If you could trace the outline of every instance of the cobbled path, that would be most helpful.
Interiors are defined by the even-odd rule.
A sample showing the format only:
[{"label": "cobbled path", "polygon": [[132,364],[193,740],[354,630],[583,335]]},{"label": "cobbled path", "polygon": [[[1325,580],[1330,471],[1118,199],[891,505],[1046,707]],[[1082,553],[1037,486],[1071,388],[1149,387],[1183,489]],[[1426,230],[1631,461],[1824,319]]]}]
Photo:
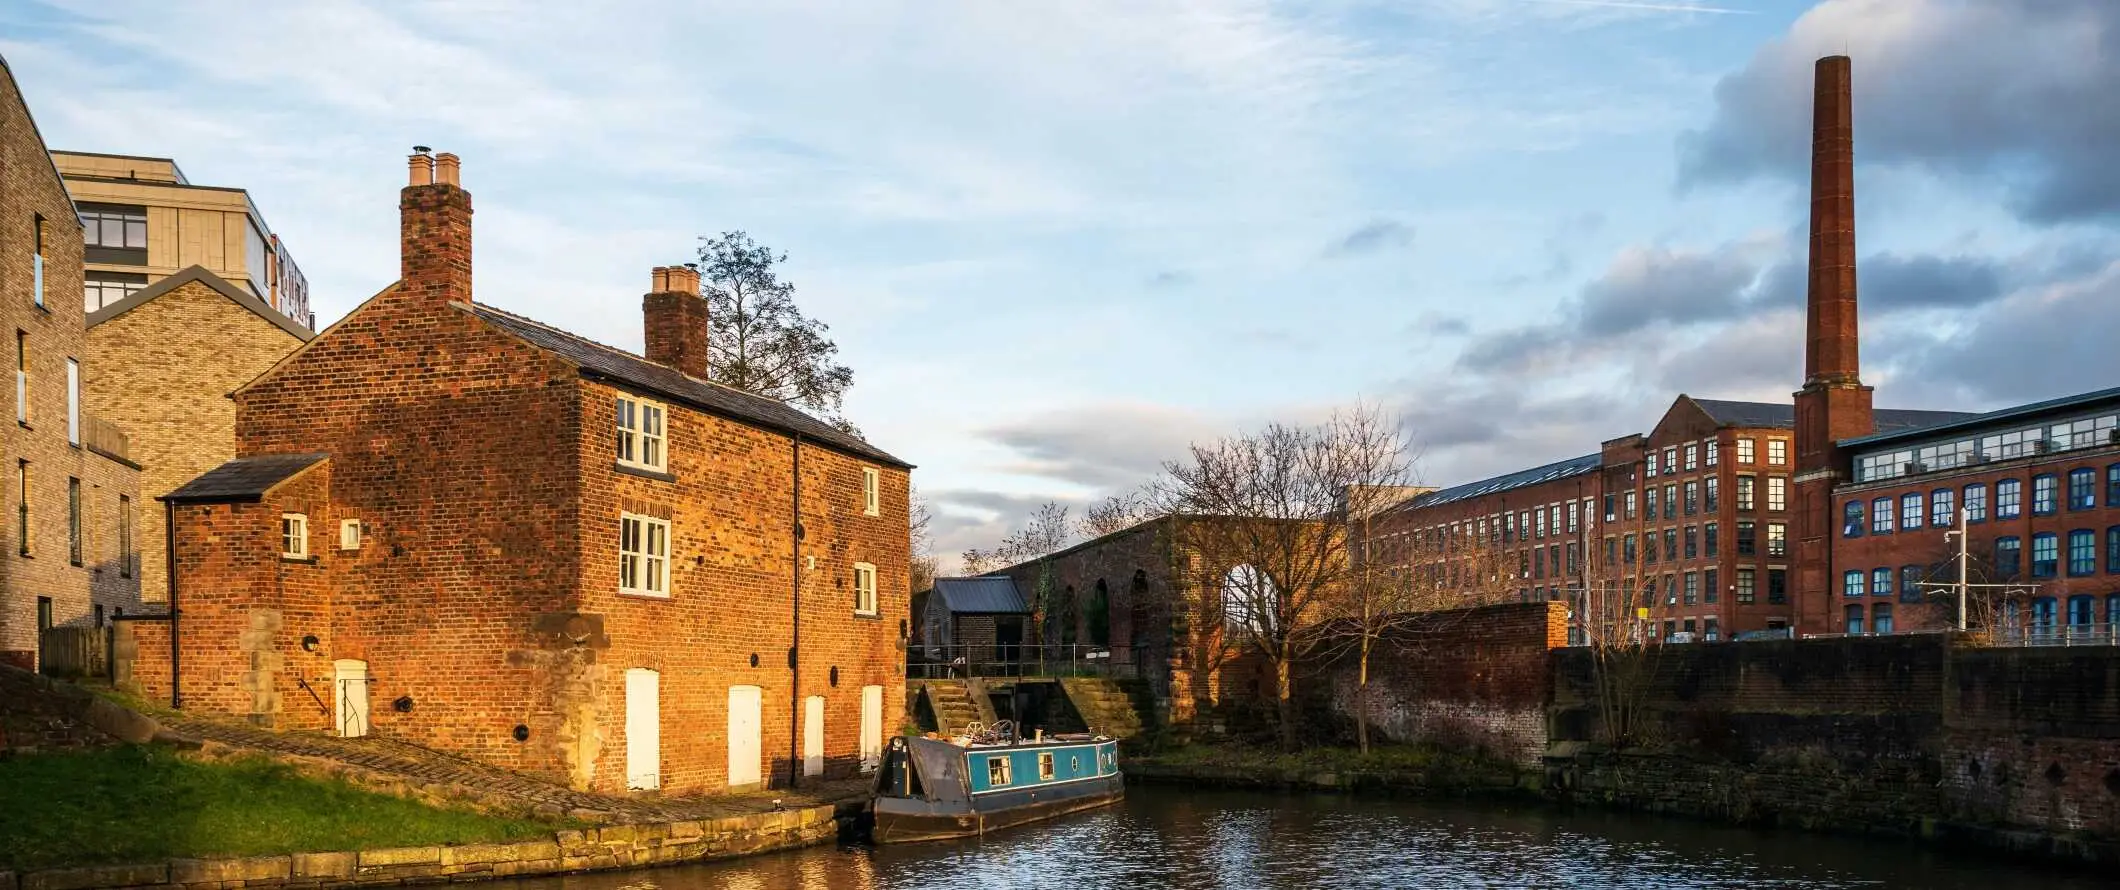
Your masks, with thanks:
[{"label": "cobbled path", "polygon": [[477,762],[385,738],[372,737],[353,739],[307,732],[279,732],[173,712],[154,714],[163,726],[179,735],[241,749],[333,761],[405,779],[414,784],[475,789],[480,795],[510,799],[539,812],[599,822],[658,822],[711,819],[840,802],[864,796],[868,780],[857,778],[818,783],[814,778],[798,791],[776,790],[704,797],[622,796],[583,792]]}]

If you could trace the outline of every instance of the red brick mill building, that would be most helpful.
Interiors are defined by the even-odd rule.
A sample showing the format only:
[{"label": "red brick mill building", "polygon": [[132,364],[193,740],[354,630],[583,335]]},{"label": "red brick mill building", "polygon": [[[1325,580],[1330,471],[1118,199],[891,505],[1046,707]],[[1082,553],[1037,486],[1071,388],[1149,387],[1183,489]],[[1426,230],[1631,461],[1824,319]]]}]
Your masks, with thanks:
[{"label": "red brick mill building", "polygon": [[470,202],[453,155],[411,157],[411,184],[402,191],[402,277],[235,394],[237,458],[170,493],[174,621],[138,627],[136,679],[190,709],[245,717],[264,726],[392,737],[590,789],[704,792],[863,769],[903,711],[903,652],[909,564],[908,464],[781,403],[706,383],[706,311],[695,270],[661,267],[643,304],[647,357],[631,355],[473,300]]},{"label": "red brick mill building", "polygon": [[1633,620],[1650,639],[1726,639],[1746,632],[1887,634],[1948,628],[1956,621],[1957,544],[1944,536],[1961,507],[1968,511],[1967,580],[1974,585],[1972,625],[1992,624],[2010,635],[2074,642],[2120,638],[2120,424],[2120,390],[2106,390],[1981,413],[1876,409],[1860,377],[1850,65],[1847,57],[1828,57],[1817,64],[1804,382],[1790,403],[1731,402],[1680,396],[1651,432],[1610,439],[1594,454],[1418,495],[1381,514],[1358,555],[1407,570],[1428,583],[1464,586],[1474,565],[1499,566],[1505,598],[1570,602],[1573,637]]}]

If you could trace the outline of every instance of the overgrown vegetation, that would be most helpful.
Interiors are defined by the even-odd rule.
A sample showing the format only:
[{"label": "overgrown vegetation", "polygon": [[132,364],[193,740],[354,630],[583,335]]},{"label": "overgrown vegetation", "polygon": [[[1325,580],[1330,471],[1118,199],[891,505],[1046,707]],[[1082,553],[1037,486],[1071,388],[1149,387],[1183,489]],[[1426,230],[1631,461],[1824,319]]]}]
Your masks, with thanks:
[{"label": "overgrown vegetation", "polygon": [[30,755],[0,760],[0,870],[371,848],[509,841],[545,836],[565,824],[491,816],[467,810],[442,809],[357,788],[343,781],[310,778],[285,765],[261,758],[220,762],[194,761],[164,746],[123,746],[93,751]]}]

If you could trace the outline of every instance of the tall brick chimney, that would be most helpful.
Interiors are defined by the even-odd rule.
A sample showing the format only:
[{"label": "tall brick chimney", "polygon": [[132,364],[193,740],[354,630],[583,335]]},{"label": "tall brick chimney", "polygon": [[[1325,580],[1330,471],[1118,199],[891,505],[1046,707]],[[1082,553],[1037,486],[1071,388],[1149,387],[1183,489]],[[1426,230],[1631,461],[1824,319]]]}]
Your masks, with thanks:
[{"label": "tall brick chimney", "polygon": [[1851,469],[1836,442],[1875,432],[1871,388],[1860,382],[1853,165],[1851,71],[1848,56],[1830,56],[1817,61],[1815,78],[1811,209],[1805,355],[1806,379],[1795,396],[1794,554],[1797,624],[1805,633],[1836,630],[1837,614],[1831,545],[1838,530],[1833,488],[1850,477]]},{"label": "tall brick chimney", "polygon": [[471,199],[460,183],[460,159],[449,152],[431,156],[423,149],[409,157],[409,184],[401,191],[401,263],[400,290],[434,307],[449,303],[472,301]]},{"label": "tall brick chimney", "polygon": [[708,304],[700,294],[700,274],[694,266],[667,266],[653,268],[651,290],[643,298],[644,333],[646,357],[653,362],[671,367],[700,380],[708,378],[708,349],[709,327]]}]

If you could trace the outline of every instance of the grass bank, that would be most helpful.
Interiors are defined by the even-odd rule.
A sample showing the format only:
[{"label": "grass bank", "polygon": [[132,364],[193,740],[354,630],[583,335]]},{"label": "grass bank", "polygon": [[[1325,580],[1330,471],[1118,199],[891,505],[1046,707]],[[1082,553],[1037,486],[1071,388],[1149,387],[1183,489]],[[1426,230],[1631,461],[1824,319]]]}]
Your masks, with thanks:
[{"label": "grass bank", "polygon": [[1535,771],[1481,753],[1446,750],[1427,746],[1377,745],[1366,754],[1352,747],[1315,746],[1292,752],[1231,742],[1196,742],[1132,758],[1123,765],[1129,780],[1206,784],[1253,788],[1294,788],[1356,791],[1367,790],[1458,795],[1477,794],[1538,794],[1543,777]]},{"label": "grass bank", "polygon": [[176,749],[152,745],[130,745],[91,751],[30,755],[0,760],[0,870],[353,849],[504,841],[540,837],[566,825],[555,822],[501,818],[466,810],[444,809],[360,789],[342,781],[305,777],[291,767],[262,758],[207,762],[184,758]]}]

